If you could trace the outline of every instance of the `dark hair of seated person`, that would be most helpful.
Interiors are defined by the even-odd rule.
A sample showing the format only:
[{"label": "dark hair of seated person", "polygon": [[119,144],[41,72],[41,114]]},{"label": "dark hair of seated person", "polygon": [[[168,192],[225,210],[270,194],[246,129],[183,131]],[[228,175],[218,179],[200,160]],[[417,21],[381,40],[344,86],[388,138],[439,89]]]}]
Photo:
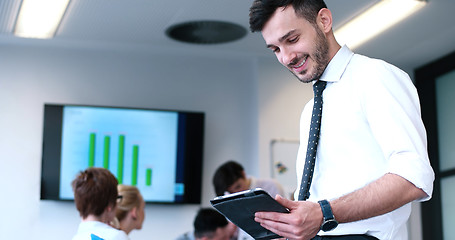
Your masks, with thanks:
[{"label": "dark hair of seated person", "polygon": [[227,226],[228,222],[226,218],[221,214],[215,210],[210,208],[201,208],[198,212],[195,218],[194,223],[194,234],[196,238],[201,238],[205,237],[212,238],[215,234],[217,228],[222,228]]},{"label": "dark hair of seated person", "polygon": [[212,180],[215,190],[216,196],[220,196],[224,195],[228,188],[233,184],[239,179],[243,177],[244,177],[244,168],[238,163],[234,161],[231,160],[227,162],[218,167],[218,168],[215,173]]}]

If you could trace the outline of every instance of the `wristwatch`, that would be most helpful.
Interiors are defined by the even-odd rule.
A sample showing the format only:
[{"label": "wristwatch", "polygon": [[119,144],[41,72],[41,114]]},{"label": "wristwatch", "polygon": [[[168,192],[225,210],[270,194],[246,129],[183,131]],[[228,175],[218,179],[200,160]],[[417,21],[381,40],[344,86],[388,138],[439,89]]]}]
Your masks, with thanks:
[{"label": "wristwatch", "polygon": [[320,228],[321,230],[325,232],[330,231],[334,229],[338,226],[338,222],[336,220],[334,216],[330,205],[328,201],[326,200],[322,200],[317,202],[320,204],[323,215],[323,222]]}]

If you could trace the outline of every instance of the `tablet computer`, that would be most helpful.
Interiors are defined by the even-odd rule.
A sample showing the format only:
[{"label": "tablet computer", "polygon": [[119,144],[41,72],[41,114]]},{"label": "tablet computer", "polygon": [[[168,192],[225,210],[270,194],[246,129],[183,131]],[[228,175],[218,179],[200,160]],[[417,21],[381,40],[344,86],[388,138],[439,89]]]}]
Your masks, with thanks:
[{"label": "tablet computer", "polygon": [[256,212],[274,212],[289,213],[288,209],[281,205],[265,191],[259,188],[254,189],[216,197],[210,201],[213,207],[216,209],[228,219],[255,239],[262,240],[280,238],[280,236],[262,227],[259,223],[254,220],[254,216]]}]

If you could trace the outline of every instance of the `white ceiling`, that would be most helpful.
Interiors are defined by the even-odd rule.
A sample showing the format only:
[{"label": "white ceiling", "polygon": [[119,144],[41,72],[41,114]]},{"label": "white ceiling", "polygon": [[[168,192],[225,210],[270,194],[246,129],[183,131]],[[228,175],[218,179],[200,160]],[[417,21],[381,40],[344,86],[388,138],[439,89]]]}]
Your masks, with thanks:
[{"label": "white ceiling", "polygon": [[[227,21],[239,24],[248,29],[248,13],[252,0],[97,0],[71,0],[70,5],[55,37],[47,40],[23,39],[13,36],[12,32],[21,0],[0,0],[0,45],[16,44],[117,49],[128,49],[138,51],[159,51],[176,53],[205,54],[228,54],[244,56],[274,56],[266,49],[260,33],[251,33],[249,29],[246,37],[231,43],[204,45],[184,43],[169,39],[165,34],[165,29],[174,24],[186,21],[203,20],[218,20]],[[384,59],[406,69],[410,70],[436,59],[455,50],[455,0],[428,0],[428,4],[421,10],[372,40],[354,50],[360,53],[373,57]],[[379,0],[326,0],[328,7],[332,11],[335,29],[341,24]]]}]

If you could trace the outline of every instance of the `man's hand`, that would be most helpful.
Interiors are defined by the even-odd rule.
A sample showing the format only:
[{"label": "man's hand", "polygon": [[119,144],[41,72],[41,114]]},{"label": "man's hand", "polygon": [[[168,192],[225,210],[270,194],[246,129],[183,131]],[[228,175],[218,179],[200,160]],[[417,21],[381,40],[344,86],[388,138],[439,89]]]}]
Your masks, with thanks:
[{"label": "man's hand", "polygon": [[[333,213],[339,223],[347,223],[366,219],[384,214],[394,210],[408,203],[428,196],[425,192],[401,176],[391,173],[387,173],[382,177],[360,189],[336,199],[330,201]],[[323,221],[322,211],[318,203],[307,201],[291,201],[278,196],[275,198],[279,203],[289,209],[291,213],[258,212],[255,216],[255,221],[259,222],[262,226],[277,234],[292,240],[309,240],[317,234]]]},{"label": "man's hand", "polygon": [[297,240],[308,240],[315,236],[319,231],[323,218],[321,209],[318,203],[306,201],[292,201],[277,195],[275,199],[282,205],[290,210],[290,213],[262,212],[257,212],[255,215],[255,221],[259,222],[263,227],[275,233],[288,239]]}]

